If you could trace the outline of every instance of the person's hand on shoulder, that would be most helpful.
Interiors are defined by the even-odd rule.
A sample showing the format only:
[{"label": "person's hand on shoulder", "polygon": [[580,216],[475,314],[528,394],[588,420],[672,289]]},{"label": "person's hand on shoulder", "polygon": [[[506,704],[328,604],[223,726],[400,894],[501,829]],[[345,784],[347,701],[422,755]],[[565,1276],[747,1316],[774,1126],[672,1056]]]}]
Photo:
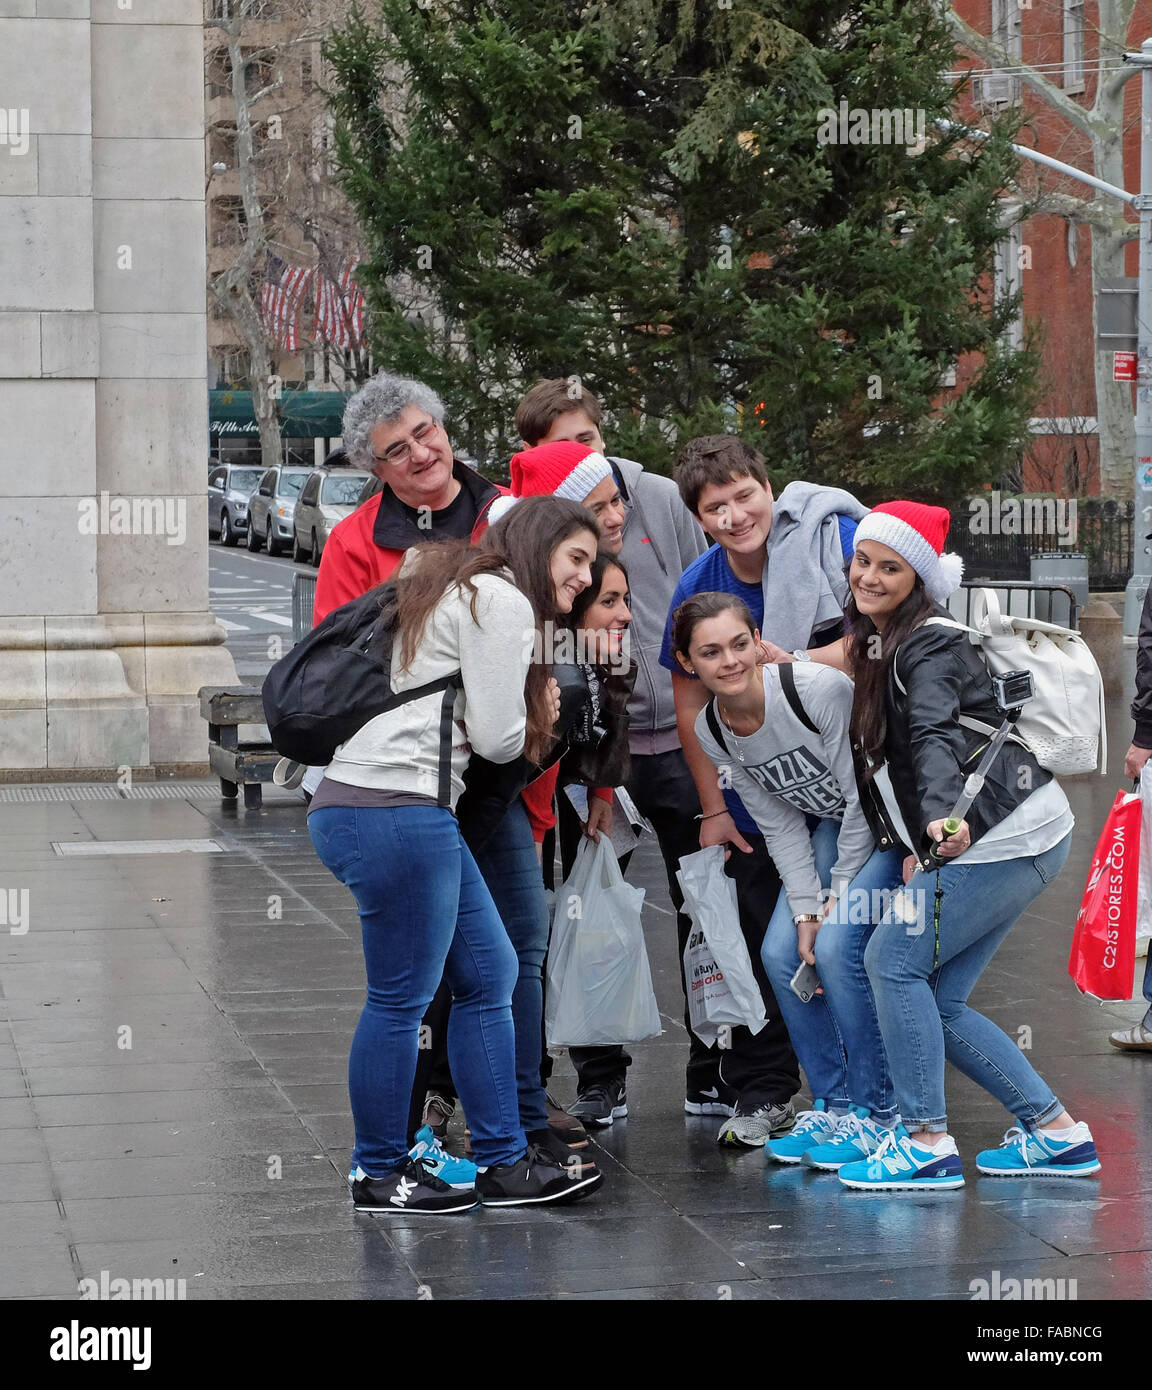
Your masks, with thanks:
[{"label": "person's hand on shoulder", "polygon": [[792,663],[795,659],[791,653],[762,638],[756,648],[758,665]]}]

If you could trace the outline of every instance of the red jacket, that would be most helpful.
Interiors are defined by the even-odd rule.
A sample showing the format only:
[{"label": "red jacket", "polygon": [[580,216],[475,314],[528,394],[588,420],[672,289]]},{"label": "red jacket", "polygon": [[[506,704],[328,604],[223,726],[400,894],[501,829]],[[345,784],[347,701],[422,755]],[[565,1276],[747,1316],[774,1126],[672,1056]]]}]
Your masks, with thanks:
[{"label": "red jacket", "polygon": [[[548,830],[556,825],[554,803],[560,763],[555,763],[525,789],[521,794],[532,827],[534,842],[542,843]],[[612,802],[614,788],[590,788],[590,794],[601,800]]]},{"label": "red jacket", "polygon": [[[388,580],[410,546],[435,538],[420,529],[389,487],[385,487],[334,528],[324,549],[316,585],[313,619],[315,625],[335,609]],[[464,537],[469,535],[494,498],[508,490],[492,483],[459,461],[454,462],[453,474],[461,483],[466,496],[460,520]]]}]

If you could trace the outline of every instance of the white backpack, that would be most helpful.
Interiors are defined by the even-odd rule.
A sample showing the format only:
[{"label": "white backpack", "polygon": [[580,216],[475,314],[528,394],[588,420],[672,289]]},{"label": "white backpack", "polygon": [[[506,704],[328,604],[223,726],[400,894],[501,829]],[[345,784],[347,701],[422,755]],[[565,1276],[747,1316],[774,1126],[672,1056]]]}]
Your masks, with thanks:
[{"label": "white backpack", "polygon": [[[1041,766],[1057,775],[1071,775],[1100,769],[1101,775],[1106,773],[1106,710],[1102,677],[1094,657],[1081,635],[1070,629],[1030,618],[1002,614],[995,591],[984,587],[974,592],[972,611],[973,627],[945,618],[929,618],[926,623],[967,631],[992,675],[1012,670],[1029,670],[1034,677],[1035,695],[1022,709],[1016,728],[1016,738],[1030,750]],[[994,727],[964,714],[958,718],[963,726],[991,734]],[[907,693],[897,673],[896,682],[902,693]]]}]

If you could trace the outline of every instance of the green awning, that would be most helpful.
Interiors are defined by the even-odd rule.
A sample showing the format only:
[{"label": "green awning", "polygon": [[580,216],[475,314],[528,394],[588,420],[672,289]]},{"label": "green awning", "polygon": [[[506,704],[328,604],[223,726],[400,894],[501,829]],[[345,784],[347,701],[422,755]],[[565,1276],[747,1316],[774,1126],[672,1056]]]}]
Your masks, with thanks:
[{"label": "green awning", "polygon": [[[342,420],[346,398],[340,391],[288,391],[282,393],[277,403],[281,437],[295,438],[338,437],[342,432]],[[257,436],[259,432],[253,412],[251,391],[211,390],[209,394],[209,423],[212,434],[227,436]]]}]

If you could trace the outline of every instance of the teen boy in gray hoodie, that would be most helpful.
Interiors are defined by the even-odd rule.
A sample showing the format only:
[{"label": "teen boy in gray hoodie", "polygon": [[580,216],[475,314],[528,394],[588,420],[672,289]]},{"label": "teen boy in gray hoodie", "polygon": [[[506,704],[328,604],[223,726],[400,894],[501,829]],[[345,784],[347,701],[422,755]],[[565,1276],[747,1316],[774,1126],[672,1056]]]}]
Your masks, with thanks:
[{"label": "teen boy in gray hoodie", "polygon": [[[574,377],[540,381],[522,398],[515,415],[516,428],[528,447],[565,440],[579,443],[607,456],[615,483],[615,494],[598,499],[603,548],[619,555],[629,575],[629,602],[632,613],[631,654],[638,668],[634,692],[628,706],[631,773],[627,787],[640,812],[651,822],[665,863],[670,896],[677,911],[678,946],[681,958],[691,926],[675,876],[680,858],[699,849],[699,800],[694,781],[680,748],[671,674],[660,664],[660,651],[669,605],[683,570],[707,550],[709,541],[682,501],[674,481],[645,471],[639,463],[608,454],[600,431],[601,409],[596,397]],[[607,1125],[627,1114],[626,1070],[631,1060],[621,1046],[570,1050],[578,1075],[578,1097],[570,1112],[587,1124]],[[717,1053],[700,1042],[688,1027],[690,1054],[687,1066],[685,1111],[695,1114],[731,1114],[719,1078]],[[561,829],[564,825],[564,799],[561,795]]]}]

